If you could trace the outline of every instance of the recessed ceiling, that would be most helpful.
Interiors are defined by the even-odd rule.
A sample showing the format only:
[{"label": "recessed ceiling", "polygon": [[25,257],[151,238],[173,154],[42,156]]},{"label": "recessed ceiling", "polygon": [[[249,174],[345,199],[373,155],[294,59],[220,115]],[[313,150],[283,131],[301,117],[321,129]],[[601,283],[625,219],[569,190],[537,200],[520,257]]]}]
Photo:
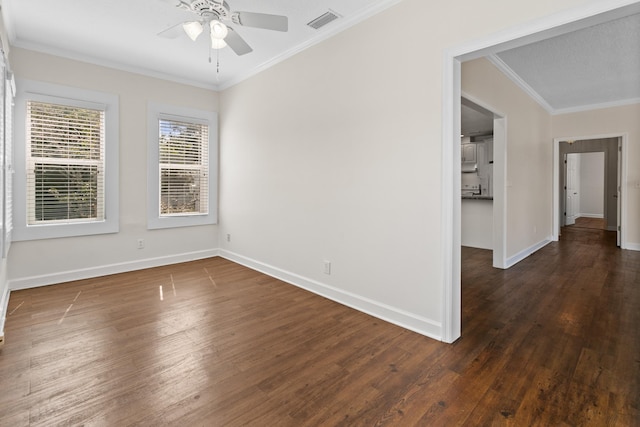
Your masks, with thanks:
[{"label": "recessed ceiling", "polygon": [[[285,33],[230,24],[254,50],[248,54],[239,57],[228,47],[218,50],[210,50],[207,36],[202,36],[194,43],[185,34],[175,39],[161,38],[157,34],[172,26],[197,17],[191,12],[174,6],[178,1],[162,0],[2,0],[2,10],[11,45],[70,58],[215,89],[225,88],[241,80],[394,4],[400,0],[227,0],[231,11],[245,11],[288,16],[289,31]],[[317,30],[306,24],[331,10],[340,17]]]},{"label": "recessed ceiling", "polygon": [[544,106],[550,113],[558,113],[590,109],[618,104],[640,103],[640,13],[625,17],[498,53],[494,57],[495,61],[500,67]]}]

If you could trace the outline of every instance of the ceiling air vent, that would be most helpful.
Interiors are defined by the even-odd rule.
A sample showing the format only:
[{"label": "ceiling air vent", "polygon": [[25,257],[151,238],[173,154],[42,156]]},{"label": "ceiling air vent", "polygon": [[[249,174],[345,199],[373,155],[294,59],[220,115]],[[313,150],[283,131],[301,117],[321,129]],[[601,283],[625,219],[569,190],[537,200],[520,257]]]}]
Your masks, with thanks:
[{"label": "ceiling air vent", "polygon": [[341,16],[336,13],[330,10],[325,13],[309,22],[307,25],[317,30],[335,20]]}]

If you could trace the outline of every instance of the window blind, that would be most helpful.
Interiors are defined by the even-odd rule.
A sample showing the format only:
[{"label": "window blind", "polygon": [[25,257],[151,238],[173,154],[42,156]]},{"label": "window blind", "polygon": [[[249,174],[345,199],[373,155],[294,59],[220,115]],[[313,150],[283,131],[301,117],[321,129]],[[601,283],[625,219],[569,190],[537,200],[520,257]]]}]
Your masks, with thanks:
[{"label": "window blind", "polygon": [[159,122],[159,162],[160,184],[160,216],[167,216],[201,214],[208,214],[208,165],[209,157],[208,153],[209,129],[208,125],[161,118]]},{"label": "window blind", "polygon": [[27,101],[27,155],[28,159],[27,172],[27,213],[29,225],[49,223],[63,223],[104,220],[104,165],[105,134],[104,111],[65,105],[61,105],[32,101]]}]

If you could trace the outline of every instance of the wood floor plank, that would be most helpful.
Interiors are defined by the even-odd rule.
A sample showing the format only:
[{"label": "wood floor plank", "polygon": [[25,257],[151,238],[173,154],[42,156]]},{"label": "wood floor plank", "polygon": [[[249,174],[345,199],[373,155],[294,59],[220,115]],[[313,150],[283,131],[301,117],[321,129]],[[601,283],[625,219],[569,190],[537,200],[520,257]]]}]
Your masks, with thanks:
[{"label": "wood floor plank", "polygon": [[640,254],[615,248],[615,233],[579,225],[563,229],[562,237],[506,271],[491,268],[491,251],[468,248],[462,249],[462,338],[452,345],[439,343],[221,258],[215,258],[10,293],[5,329],[5,346],[0,352],[0,425],[21,426],[79,425],[336,426],[429,426],[433,425],[568,426],[640,426]]}]

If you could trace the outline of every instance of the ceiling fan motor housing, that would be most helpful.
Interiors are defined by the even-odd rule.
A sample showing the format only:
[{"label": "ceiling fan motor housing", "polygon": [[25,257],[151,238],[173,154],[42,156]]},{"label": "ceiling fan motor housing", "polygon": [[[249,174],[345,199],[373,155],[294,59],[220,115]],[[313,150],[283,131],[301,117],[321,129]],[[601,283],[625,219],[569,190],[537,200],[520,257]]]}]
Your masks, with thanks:
[{"label": "ceiling fan motor housing", "polygon": [[168,37],[174,36],[174,29],[183,29],[190,38],[195,41],[202,32],[205,25],[210,29],[211,41],[211,49],[217,49],[228,46],[239,56],[244,55],[253,51],[249,44],[232,28],[226,25],[223,21],[242,26],[285,32],[288,32],[288,16],[249,12],[231,12],[228,3],[223,0],[166,0],[178,7],[196,14],[201,18],[197,21],[187,21],[161,32]]},{"label": "ceiling fan motor housing", "polygon": [[190,4],[190,9],[194,12],[200,16],[204,18],[213,18],[212,14],[221,20],[230,20],[230,14],[229,7],[226,1],[210,0],[193,0]]}]

